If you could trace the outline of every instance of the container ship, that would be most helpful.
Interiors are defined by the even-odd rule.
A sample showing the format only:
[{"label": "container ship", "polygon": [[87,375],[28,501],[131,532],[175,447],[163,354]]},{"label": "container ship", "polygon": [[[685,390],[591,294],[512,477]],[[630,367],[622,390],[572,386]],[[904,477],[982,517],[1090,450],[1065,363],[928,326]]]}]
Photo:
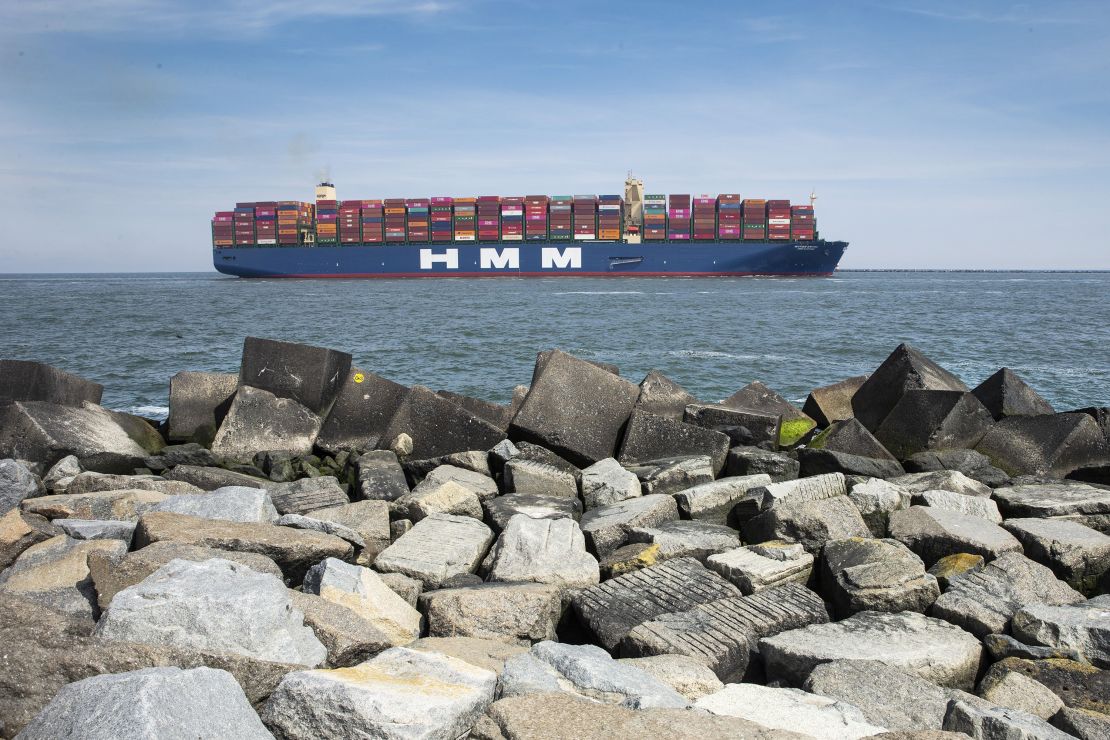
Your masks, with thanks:
[{"label": "container ship", "polygon": [[333,183],[318,184],[314,203],[297,201],[239,202],[233,210],[216,212],[212,220],[213,261],[218,272],[246,278],[378,278],[511,276],[516,277],[576,276],[580,277],[829,276],[835,271],[848,242],[822,240],[817,231],[812,194],[808,205],[792,205],[789,200],[750,199],[734,194],[707,196],[644,194],[643,182],[629,175],[622,195],[498,196],[362,200],[338,200]]}]

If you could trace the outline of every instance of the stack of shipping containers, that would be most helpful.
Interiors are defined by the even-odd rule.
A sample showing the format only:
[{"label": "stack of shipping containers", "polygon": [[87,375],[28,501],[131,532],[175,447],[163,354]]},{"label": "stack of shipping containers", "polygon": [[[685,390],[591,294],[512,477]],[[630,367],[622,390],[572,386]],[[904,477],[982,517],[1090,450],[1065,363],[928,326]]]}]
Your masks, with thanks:
[{"label": "stack of shipping containers", "polygon": [[721,240],[738,240],[741,235],[741,197],[736,194],[720,194],[717,199],[718,217],[717,237]]},{"label": "stack of shipping containers", "polygon": [[337,242],[338,200],[317,200],[316,205],[316,243],[333,244]]},{"label": "stack of shipping containers", "polygon": [[668,238],[672,240],[690,240],[691,210],[690,205],[691,197],[687,194],[672,194],[669,198],[668,231]]},{"label": "stack of shipping containers", "polygon": [[500,237],[500,196],[482,196],[477,199],[477,224],[479,241],[497,241]]},{"label": "stack of shipping containers", "polygon": [[538,239],[547,239],[548,233],[548,209],[549,197],[545,195],[529,195],[524,198],[525,226],[525,238],[531,240]]},{"label": "stack of shipping containers", "polygon": [[361,215],[362,201],[341,201],[338,211],[338,235],[340,244],[362,244],[361,221]]},{"label": "stack of shipping containers", "polygon": [[789,200],[768,200],[767,205],[767,238],[773,240],[786,240],[790,239],[791,223],[791,209]]},{"label": "stack of shipping containers", "polygon": [[234,211],[221,211],[216,212],[212,220],[212,238],[214,247],[230,247],[234,245]]},{"label": "stack of shipping containers", "polygon": [[798,240],[812,240],[816,239],[816,227],[814,213],[814,209],[812,205],[799,205],[791,207],[791,238]]},{"label": "stack of shipping containers", "polygon": [[277,204],[277,244],[282,245],[298,245],[300,241],[299,233],[301,224],[301,204],[296,201],[282,201]]},{"label": "stack of shipping containers", "polygon": [[379,200],[363,200],[360,213],[363,243],[368,244],[381,244],[384,240],[384,234],[383,230],[384,218],[383,202]]},{"label": "stack of shipping containers", "polygon": [[256,243],[260,244],[271,245],[277,244],[277,220],[276,202],[261,202],[255,204],[255,217]]},{"label": "stack of shipping containers", "polygon": [[708,195],[701,195],[693,199],[693,208],[692,212],[693,222],[692,239],[697,240],[713,240],[716,235],[716,199]]},{"label": "stack of shipping containers", "polygon": [[500,213],[501,219],[501,238],[505,241],[519,241],[524,239],[524,220],[523,199],[519,197],[507,197],[502,200]]},{"label": "stack of shipping containers", "polygon": [[454,240],[459,241],[476,241],[476,198],[469,198],[455,198],[453,206],[454,216]]},{"label": "stack of shipping containers", "polygon": [[573,239],[572,212],[573,196],[552,196],[550,204],[549,227],[551,240],[569,240]]},{"label": "stack of shipping containers", "polygon": [[453,199],[449,197],[432,197],[430,201],[430,235],[433,242],[451,241],[453,237],[452,208]]},{"label": "stack of shipping containers", "polygon": [[648,240],[666,240],[667,217],[666,212],[666,196],[661,194],[646,194],[644,198],[644,226],[643,239]]},{"label": "stack of shipping containers", "polygon": [[385,234],[385,242],[389,243],[404,242],[406,238],[406,211],[404,199],[391,198],[385,199],[383,203]]},{"label": "stack of shipping containers", "polygon": [[598,225],[597,238],[603,240],[619,240],[621,236],[621,222],[622,198],[618,195],[601,195],[598,199]]},{"label": "stack of shipping containers", "polygon": [[574,195],[573,200],[573,234],[575,240],[591,240],[597,238],[597,209],[598,203],[596,195]]},{"label": "stack of shipping containers", "polygon": [[429,213],[430,201],[426,198],[405,200],[407,212],[407,233],[409,242],[429,242]]},{"label": "stack of shipping containers", "polygon": [[742,237],[746,240],[764,240],[766,236],[766,200],[758,199],[744,199],[742,203]]}]

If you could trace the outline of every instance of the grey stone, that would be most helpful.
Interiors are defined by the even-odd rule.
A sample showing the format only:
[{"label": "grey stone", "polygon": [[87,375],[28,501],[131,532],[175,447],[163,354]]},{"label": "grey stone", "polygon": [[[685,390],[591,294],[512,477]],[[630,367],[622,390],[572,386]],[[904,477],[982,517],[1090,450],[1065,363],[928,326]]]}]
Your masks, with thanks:
[{"label": "grey stone", "polygon": [[287,514],[280,517],[274,524],[284,527],[320,532],[338,537],[359,548],[363,547],[365,543],[361,536],[354,530],[344,525],[333,522],[296,514]]},{"label": "grey stone", "polygon": [[972,393],[955,390],[907,390],[898,401],[875,431],[876,438],[899,460],[924,451],[966,448],[973,448],[995,423],[990,413]]},{"label": "grey stone", "polygon": [[754,411],[770,415],[778,415],[781,419],[780,435],[776,442],[784,446],[791,446],[811,431],[816,425],[816,421],[797,408],[786,399],[761,382],[757,380],[747,385],[722,402],[722,406],[749,411]]},{"label": "grey stone", "polygon": [[414,448],[414,443],[412,437],[406,432],[401,432],[391,437],[384,437],[378,441],[380,445],[394,454],[399,458],[403,459],[413,454]]},{"label": "grey stone", "polygon": [[659,549],[656,557],[660,560],[682,557],[692,557],[703,562],[710,556],[734,549],[740,545],[739,532],[724,525],[688,520],[670,520],[650,526],[640,526],[631,528],[628,533],[628,543],[645,543],[657,545]]},{"label": "grey stone", "polygon": [[1070,604],[1028,603],[1015,613],[1012,620],[1012,630],[1015,638],[1029,644],[1076,651],[1088,662],[1102,669],[1110,669],[1110,596],[1103,595],[1087,601]]},{"label": "grey stone", "polygon": [[1062,477],[1081,467],[1104,463],[1110,458],[1107,441],[1095,420],[1083,413],[1062,413],[1042,416],[1014,416],[1003,418],[980,441],[975,449],[991,458],[992,464],[1013,476],[1028,474]]},{"label": "grey stone", "polygon": [[975,705],[962,701],[952,701],[945,722],[944,729],[963,733],[977,740],[992,740],[996,737],[1017,740],[1069,740],[1070,736],[1056,729],[1042,719],[1028,713],[1002,707]]},{"label": "grey stone", "polygon": [[1051,405],[1040,396],[1009,368],[1001,368],[975,388],[972,392],[988,410],[995,420],[1010,416],[1035,416],[1055,413]]},{"label": "grey stone", "polygon": [[767,451],[758,447],[744,446],[737,446],[730,449],[726,464],[725,475],[730,476],[744,476],[760,474],[768,474],[774,483],[797,478],[800,470],[800,465],[797,459],[782,453]]},{"label": "grey stone", "polygon": [[533,583],[481,583],[470,587],[441,588],[423,593],[419,598],[419,608],[426,618],[428,635],[434,637],[472,637],[498,639],[525,645],[556,638],[556,629],[562,613],[562,590],[556,585]]},{"label": "grey stone", "polygon": [[321,664],[327,657],[325,648],[303,624],[303,614],[293,608],[288,592],[279,579],[227,560],[214,559],[202,562],[173,560],[140,583],[118,592],[94,631],[99,637],[158,645],[169,645],[212,652],[230,652],[258,659],[314,666]]},{"label": "grey stone", "polygon": [[892,540],[851,538],[828,541],[821,552],[821,593],[834,605],[837,615],[843,617],[862,611],[898,612],[905,611],[925,612],[941,593],[935,577],[926,573],[922,560],[899,542]]},{"label": "grey stone", "polygon": [[983,637],[983,642],[994,661],[1001,661],[1010,658],[1017,658],[1029,660],[1060,659],[1075,661],[1081,660],[1081,656],[1076,650],[1069,648],[1054,648],[1032,645],[1026,645],[1009,635],[997,634],[990,634]]},{"label": "grey stone", "polygon": [[983,699],[1000,706],[1034,715],[1044,720],[1048,720],[1064,707],[1062,700],[1046,687],[1033,679],[1019,672],[1007,672],[993,675],[979,685],[978,692]]},{"label": "grey stone", "polygon": [[[545,370],[550,359],[555,356],[563,354],[560,350],[555,349],[538,352],[532,375],[531,384],[534,386],[540,374]],[[575,357],[574,359],[578,359],[615,376],[620,376],[618,365],[598,360],[585,358],[579,358]]]},{"label": "grey stone", "polygon": [[640,390],[635,409],[680,421],[683,417],[685,407],[690,404],[697,403],[697,399],[684,388],[658,371],[654,370],[648,372],[639,385]]},{"label": "grey stone", "polygon": [[252,337],[247,337],[244,342],[239,379],[241,386],[251,386],[271,393],[277,397],[291,399],[318,415],[326,415],[334,402],[351,367],[351,358],[349,354],[330,349]]},{"label": "grey stone", "polygon": [[1026,555],[1032,559],[1052,569],[1055,575],[1078,591],[1093,594],[1100,579],[1110,568],[1110,537],[1077,522],[1066,520],[1030,518],[1014,518],[1004,522],[1002,526],[1020,541]]},{"label": "grey stone", "polygon": [[918,453],[902,461],[908,473],[932,472],[944,470],[952,470],[960,472],[968,477],[992,487],[1008,484],[1010,477],[1004,471],[992,465],[989,458],[973,450],[941,450]]},{"label": "grey stone", "polygon": [[350,668],[293,672],[284,678],[262,709],[261,718],[277,736],[285,738],[457,738],[465,735],[496,697],[497,677],[495,673],[443,654],[398,647],[386,651],[368,661]]},{"label": "grey stone", "polygon": [[437,653],[461,660],[474,666],[491,671],[500,676],[508,659],[528,652],[530,645],[526,646],[507,642],[503,640],[469,637],[425,637],[410,643],[406,648],[432,653]]},{"label": "grey stone", "polygon": [[487,474],[449,464],[441,464],[432,469],[414,489],[414,493],[449,482],[455,483],[473,492],[480,501],[484,502],[499,495],[497,483]]},{"label": "grey stone", "polygon": [[814,449],[823,449],[868,458],[897,462],[896,458],[883,446],[859,420],[852,418],[834,423],[811,440],[806,447]]},{"label": "grey stone", "polygon": [[302,455],[310,454],[322,423],[320,417],[294,400],[277,396],[265,390],[242,385],[237,391],[212,443],[211,449],[215,454],[232,459],[249,460],[259,451],[284,452]]},{"label": "grey stone", "polygon": [[810,392],[803,406],[802,411],[817,422],[820,427],[827,427],[836,422],[854,418],[854,412],[852,408],[852,398],[869,376],[857,376],[826,386],[816,388]]},{"label": "grey stone", "polygon": [[1089,710],[1107,714],[1110,709],[1110,672],[1098,669],[1086,663],[1065,659],[1027,660],[1016,658],[1006,658],[990,667],[984,680],[990,680],[994,674],[1016,671],[1026,675],[1052,690],[1070,707]]},{"label": "grey stone", "polygon": [[643,494],[671,494],[699,484],[713,481],[715,477],[711,459],[707,456],[692,456],[652,461],[639,465],[628,465],[628,469],[639,477]]},{"label": "grey stone", "polygon": [[[219,464],[219,458],[207,448],[196,442],[188,442],[184,443],[167,445],[159,451],[158,455],[148,458],[145,462],[145,467],[155,470],[163,471],[169,468],[181,465],[214,466]],[[210,433],[214,434],[215,430],[213,426]]]},{"label": "grey stone", "polygon": [[840,472],[769,484],[761,488],[753,488],[743,500],[737,504],[735,515],[741,523],[760,511],[764,512],[782,504],[824,500],[845,495],[847,491],[845,478]]},{"label": "grey stone", "polygon": [[722,681],[739,681],[744,677],[760,638],[817,623],[827,622],[829,617],[824,604],[817,595],[803,586],[795,583],[767,589],[750,596],[718,599],[682,612],[665,613],[634,626],[622,640],[619,649],[621,656],[636,657],[649,655],[678,654],[698,659],[710,667]]},{"label": "grey stone", "polygon": [[212,491],[223,487],[232,486],[259,488],[265,488],[271,483],[266,479],[216,467],[206,467],[190,465],[178,465],[164,473],[163,477],[168,480],[187,483],[205,491]]},{"label": "grey stone", "polygon": [[483,504],[486,521],[495,533],[500,533],[514,515],[522,514],[535,519],[545,518],[550,519],[568,518],[578,520],[581,514],[581,504],[578,500],[564,497],[536,496],[525,494],[510,494],[486,500]]},{"label": "grey stone", "polygon": [[604,507],[588,511],[581,517],[581,527],[586,539],[589,550],[597,557],[603,557],[628,542],[628,532],[635,527],[651,526],[678,518],[678,509],[674,497],[658,494],[653,494],[629,499]]},{"label": "grey stone", "polygon": [[874,660],[912,673],[935,684],[968,690],[973,687],[982,655],[982,647],[974,636],[949,623],[914,612],[889,613],[877,612],[862,612],[838,622],[812,625],[759,640],[759,649],[764,659],[768,681],[782,681],[790,685],[800,685],[817,665],[835,660]]},{"label": "grey stone", "polygon": [[506,428],[516,410],[507,406],[445,390],[439,390],[438,394],[451,401],[478,417],[503,430]]},{"label": "grey stone", "polygon": [[1076,603],[1083,600],[1082,595],[1054,577],[1049,569],[1026,558],[1019,552],[1005,553],[981,569],[952,579],[945,593],[936,600],[930,613],[959,626],[980,637],[988,634],[1005,632],[1013,615],[1026,604],[1041,603],[1059,605]]},{"label": "grey stone", "polygon": [[915,502],[936,509],[943,509],[981,518],[996,524],[1002,524],[1002,517],[995,502],[988,498],[968,495],[939,490],[923,491],[914,497]]},{"label": "grey stone", "polygon": [[959,553],[979,554],[988,559],[996,558],[1008,552],[1021,552],[1020,542],[999,526],[983,518],[931,507],[913,506],[906,510],[893,512],[889,518],[889,530],[890,536],[906,545],[923,559],[927,566],[931,566],[944,556]]},{"label": "grey stone", "polygon": [[204,492],[205,489],[181,480],[172,480],[152,475],[122,475],[93,472],[80,472],[67,485],[65,491],[66,495],[121,490],[147,490],[169,495],[184,495]]},{"label": "grey stone", "polygon": [[1092,711],[1065,707],[1053,717],[1052,722],[1056,727],[1081,740],[1103,740],[1110,735],[1110,716]]},{"label": "grey stone", "polygon": [[397,541],[402,536],[412,529],[413,523],[407,519],[390,521],[390,542],[392,543]]},{"label": "grey stone", "polygon": [[527,459],[517,458],[506,463],[503,469],[503,479],[506,492],[559,497],[576,498],[578,494],[578,487],[574,476],[566,471],[544,463]]},{"label": "grey stone", "polygon": [[505,439],[493,446],[488,452],[487,464],[493,473],[499,474],[507,462],[520,454],[520,450],[511,440]]},{"label": "grey stone", "polygon": [[[327,667],[347,667],[364,661],[398,644],[397,639],[383,631],[348,607],[314,594],[291,590],[289,594],[294,608],[303,613],[304,621],[327,650]],[[404,642],[412,640],[411,635]]]},{"label": "grey stone", "polygon": [[388,503],[381,501],[357,501],[350,503],[311,511],[311,519],[334,523],[354,531],[362,541],[362,550],[358,555],[358,564],[370,565],[378,554],[391,544],[389,513]]},{"label": "grey stone", "polygon": [[622,466],[613,458],[606,458],[582,470],[581,479],[582,499],[586,509],[599,508],[642,495],[641,485],[637,476]]},{"label": "grey stone", "polygon": [[408,388],[376,374],[352,366],[343,378],[334,402],[323,424],[317,439],[317,446],[332,453],[342,450],[361,451],[372,450],[376,448],[387,425],[408,393]]},{"label": "grey stone", "polygon": [[328,558],[310,568],[305,575],[303,590],[345,607],[373,626],[388,638],[392,646],[406,644],[420,635],[421,625],[421,616],[405,599],[393,592],[377,573],[367,568],[343,562],[334,558]]},{"label": "grey stone", "polygon": [[415,523],[432,514],[446,514],[471,517],[481,521],[483,513],[481,501],[472,490],[451,480],[430,483],[426,480],[411,492],[393,502],[390,507],[393,515],[407,518]]},{"label": "grey stone", "polygon": [[127,550],[127,543],[114,539],[90,540],[77,540],[61,534],[34,545],[23,551],[7,569],[0,573],[0,591],[33,601],[72,617],[84,620],[95,620],[99,613],[95,589],[87,563],[89,554],[100,551],[115,559],[121,558]]},{"label": "grey stone", "polygon": [[16,460],[6,459],[0,461],[0,516],[18,507],[25,498],[40,496],[45,493],[45,488],[41,480],[24,465]]},{"label": "grey stone", "polygon": [[832,740],[867,737],[883,732],[886,728],[868,723],[860,709],[848,703],[792,688],[776,688],[747,683],[733,683],[725,686],[723,690],[697,701],[694,707],[717,714],[740,717],[772,729],[797,731],[811,737]]},{"label": "grey stone", "polygon": [[968,573],[980,571],[985,567],[986,561],[983,556],[969,553],[958,553],[941,558],[928,569],[928,573],[936,577],[943,592],[947,589],[951,581]]},{"label": "grey stone", "polygon": [[649,568],[633,571],[572,594],[571,602],[580,621],[603,647],[612,651],[635,625],[667,613],[687,611],[698,605],[719,599],[742,595],[736,587],[691,558],[677,558]]},{"label": "grey stone", "polygon": [[84,403],[101,404],[103,386],[44,363],[24,360],[0,359],[0,406],[16,401],[38,401],[78,407]]},{"label": "grey stone", "polygon": [[1005,518],[1067,518],[1098,530],[1106,534],[1110,532],[1110,490],[1082,483],[1062,482],[1042,484],[1020,485],[996,489],[994,495]]},{"label": "grey stone", "polygon": [[306,478],[291,482],[271,484],[267,489],[277,511],[281,514],[309,514],[315,510],[339,506],[349,503],[348,497],[336,478],[328,475],[314,478]]},{"label": "grey stone", "polygon": [[279,516],[269,494],[263,489],[233,486],[221,488],[207,494],[180,495],[170,496],[150,507],[147,511],[177,513],[211,519],[242,522],[275,523]]},{"label": "grey stone", "polygon": [[526,459],[544,463],[566,471],[573,475],[576,481],[580,481],[582,469],[573,464],[563,457],[540,445],[522,440],[516,441],[517,453],[514,458]]},{"label": "grey stone", "polygon": [[399,572],[421,581],[426,588],[437,588],[452,576],[476,571],[494,538],[492,531],[480,521],[473,518],[443,514],[432,514],[415,524],[412,528],[379,554],[374,564],[375,569],[382,572]]},{"label": "grey stone", "polygon": [[56,526],[63,532],[70,537],[77,540],[120,540],[129,546],[137,523],[133,521],[99,520],[63,519],[58,521]]},{"label": "grey stone", "polygon": [[416,608],[418,602],[418,598],[423,590],[423,585],[421,581],[411,578],[400,573],[382,573],[378,576],[389,588],[413,607]]},{"label": "grey stone", "polygon": [[910,390],[939,390],[969,392],[967,386],[958,378],[907,344],[900,344],[884,361],[857,389],[851,401],[855,417],[874,433],[904,395]]},{"label": "grey stone", "polygon": [[682,655],[665,654],[621,659],[619,663],[637,668],[672,688],[688,701],[693,702],[704,696],[714,693],[722,689],[724,685],[707,665],[697,659]]},{"label": "grey stone", "polygon": [[745,596],[772,587],[794,582],[805,584],[812,574],[814,557],[798,544],[779,541],[772,541],[761,544],[738,548],[709,556],[705,562],[707,567],[723,576],[739,588]]},{"label": "grey stone", "polygon": [[377,450],[361,454],[357,463],[359,493],[364,498],[370,500],[392,501],[408,493],[409,489],[404,472],[396,455],[389,450]]},{"label": "grey stone", "polygon": [[658,545],[643,543],[633,543],[621,547],[606,556],[599,561],[600,570],[602,579],[606,580],[639,569],[659,564],[660,560],[658,556],[660,549]]},{"label": "grey stone", "polygon": [[[490,464],[490,452],[483,450],[468,450],[430,458],[417,459],[407,458],[402,464],[406,477],[411,485],[417,485],[439,468],[446,466],[480,476],[482,478],[467,478],[456,476],[458,482],[463,483],[474,482],[475,490],[481,498],[487,495],[496,495],[496,493],[487,494],[482,492],[487,491],[494,476],[494,471]],[[551,458],[559,459],[552,453]]]},{"label": "grey stone", "polygon": [[772,484],[772,478],[766,474],[751,475],[727,478],[691,487],[677,493],[675,498],[683,518],[721,523],[738,524],[731,517],[732,508],[751,490]]},{"label": "grey stone", "polygon": [[379,446],[384,447],[400,434],[408,434],[414,446],[408,455],[415,458],[432,458],[472,450],[487,450],[506,437],[503,430],[468,411],[454,402],[436,394],[430,389],[419,385],[413,387],[399,405],[380,437]]},{"label": "grey stone", "polygon": [[781,415],[715,404],[689,404],[685,410],[683,419],[685,423],[724,433],[732,440],[733,444],[756,445],[763,443],[777,447],[780,438],[782,423]]},{"label": "grey stone", "polygon": [[569,645],[546,641],[535,644],[527,654],[516,656],[507,660],[500,680],[502,696],[509,697],[556,691],[564,691],[599,701],[635,709],[656,708],[686,708],[688,701],[668,685],[636,667],[615,660],[602,649],[591,645]]},{"label": "grey stone", "polygon": [[56,528],[43,517],[14,509],[0,517],[0,572],[5,569],[26,549],[57,534]]},{"label": "grey stone", "polygon": [[874,478],[853,485],[848,493],[849,499],[856,507],[874,537],[887,537],[889,516],[893,512],[909,508],[912,500],[911,494],[899,485],[890,481]]},{"label": "grey stone", "polygon": [[63,458],[53,465],[43,477],[42,482],[45,488],[55,493],[64,493],[66,488],[73,479],[82,472],[77,456],[70,455]]},{"label": "grey stone", "polygon": [[229,401],[236,391],[238,384],[238,376],[233,374],[182,371],[171,377],[169,389],[169,408],[167,424],[167,438],[171,441],[208,441],[214,436],[219,424],[217,409]]},{"label": "grey stone", "polygon": [[114,490],[80,494],[65,494],[45,496],[25,500],[21,507],[24,512],[38,515],[51,519],[70,518],[96,520],[135,520],[143,513],[168,497],[160,493],[144,490]]},{"label": "grey stone", "polygon": [[784,503],[777,503],[768,510],[744,523],[741,529],[745,542],[759,543],[771,540],[784,540],[800,543],[809,553],[817,553],[828,540],[850,537],[869,537],[870,533],[859,512],[847,497],[842,495],[820,500],[788,500]]},{"label": "grey stone", "polygon": [[598,561],[586,551],[585,539],[577,523],[572,518],[534,519],[522,513],[511,518],[491,549],[482,567],[487,580],[493,582],[527,582],[549,584],[565,588],[579,588],[597,584],[600,579]]},{"label": "grey stone", "polygon": [[800,474],[803,478],[807,477],[833,473],[880,478],[891,478],[903,475],[904,469],[897,461],[860,456],[832,450],[824,449],[801,448],[798,452],[800,467]]},{"label": "grey stone", "polygon": [[668,457],[705,455],[711,459],[714,476],[723,469],[730,446],[729,438],[722,433],[636,409],[629,418],[618,458],[621,463],[634,464]]},{"label": "grey stone", "polygon": [[960,471],[952,470],[943,470],[918,473],[912,473],[890,480],[895,484],[912,493],[920,493],[931,490],[941,490],[965,495],[989,498],[992,494],[992,489],[988,486],[969,477]]},{"label": "grey stone", "polygon": [[175,667],[160,667],[86,678],[63,687],[49,704],[23,729],[18,737],[29,740],[79,736],[91,740],[112,740],[123,737],[214,737],[219,736],[262,740],[273,737],[265,728],[232,675],[225,671],[202,667],[186,670]]}]

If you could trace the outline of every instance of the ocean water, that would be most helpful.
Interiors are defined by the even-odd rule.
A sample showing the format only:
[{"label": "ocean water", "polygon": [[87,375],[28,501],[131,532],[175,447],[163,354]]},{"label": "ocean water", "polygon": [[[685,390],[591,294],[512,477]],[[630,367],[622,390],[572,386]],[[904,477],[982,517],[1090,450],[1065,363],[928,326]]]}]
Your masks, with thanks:
[{"label": "ocean water", "polygon": [[0,276],[0,357],[43,361],[104,384],[104,405],[159,418],[167,412],[169,377],[181,370],[237,372],[243,338],[251,335],[328,346],[352,353],[356,365],[409,385],[417,383],[506,403],[514,385],[529,383],[536,351],[557,347],[580,356],[616,364],[635,383],[650,369],[660,370],[706,401],[720,400],[756,378],[799,403],[811,388],[873,370],[899,342],[909,342],[974,386],[1004,365],[1013,369],[1060,410],[1089,405],[1110,405],[1110,273],[921,273],[845,272],[829,279],[602,279],[242,280],[209,274],[160,274]]}]

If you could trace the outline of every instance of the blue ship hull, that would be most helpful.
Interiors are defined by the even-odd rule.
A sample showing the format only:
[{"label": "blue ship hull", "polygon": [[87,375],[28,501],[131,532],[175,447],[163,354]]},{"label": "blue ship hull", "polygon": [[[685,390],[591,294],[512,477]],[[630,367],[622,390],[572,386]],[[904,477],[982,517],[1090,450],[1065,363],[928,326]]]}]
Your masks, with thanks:
[{"label": "blue ship hull", "polygon": [[213,249],[214,266],[220,273],[249,278],[544,277],[555,276],[596,277],[828,276],[834,272],[847,246],[847,242],[818,241],[662,241],[631,244],[620,241],[558,241],[538,240],[514,242],[448,242],[416,244],[333,246],[248,246]]}]

